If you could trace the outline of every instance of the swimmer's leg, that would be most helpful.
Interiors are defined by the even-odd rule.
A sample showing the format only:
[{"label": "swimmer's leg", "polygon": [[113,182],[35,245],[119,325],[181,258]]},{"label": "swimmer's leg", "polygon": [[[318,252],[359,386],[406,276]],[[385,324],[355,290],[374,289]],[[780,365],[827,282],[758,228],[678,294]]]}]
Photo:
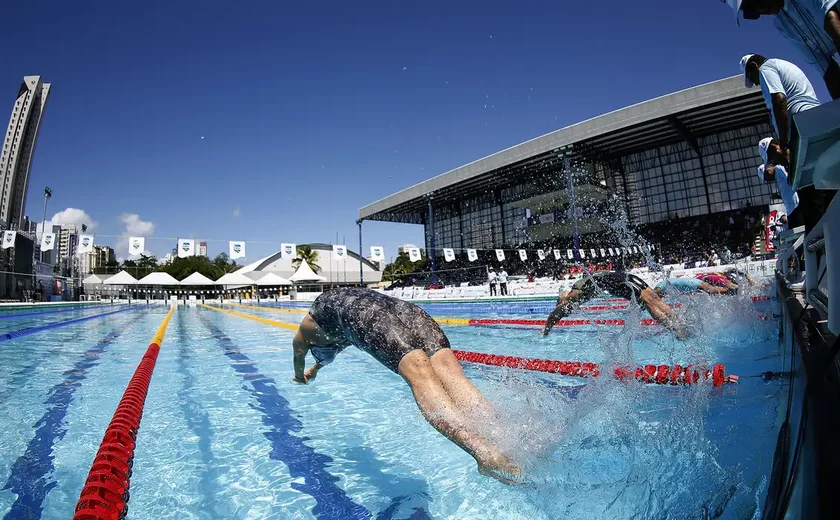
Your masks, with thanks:
[{"label": "swimmer's leg", "polygon": [[728,288],[715,286],[707,283],[703,282],[699,285],[699,289],[704,292],[711,294],[726,294],[729,290]]},{"label": "swimmer's leg", "polygon": [[688,336],[684,327],[676,322],[674,310],[660,298],[656,294],[652,289],[646,288],[640,292],[639,297],[640,302],[643,303],[652,316],[662,325],[674,331],[676,335],[679,339],[684,339]]},{"label": "swimmer's leg", "polygon": [[582,300],[588,299],[587,296],[595,291],[588,291],[585,295],[581,290],[573,289],[558,300],[556,307],[548,316],[543,332],[543,336],[548,336],[555,324],[563,318],[571,314],[574,308],[575,304]]},{"label": "swimmer's leg", "polygon": [[457,408],[466,413],[479,413],[486,417],[492,416],[493,411],[491,403],[487,399],[464,374],[462,367],[450,348],[437,350],[430,358],[432,366],[447,393]]},{"label": "swimmer's leg", "polygon": [[452,400],[434,369],[431,361],[424,351],[418,349],[406,354],[399,363],[398,372],[410,386],[418,407],[426,420],[438,431],[476,459],[481,473],[505,481],[511,481],[505,475],[515,478],[522,474],[519,468],[486,439],[477,433],[473,425],[464,421],[460,412]]}]

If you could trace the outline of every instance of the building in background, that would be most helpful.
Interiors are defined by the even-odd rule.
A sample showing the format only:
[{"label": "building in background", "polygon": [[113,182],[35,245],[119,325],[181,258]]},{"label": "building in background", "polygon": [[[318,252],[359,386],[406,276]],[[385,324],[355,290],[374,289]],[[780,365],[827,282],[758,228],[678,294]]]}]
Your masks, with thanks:
[{"label": "building in background", "polygon": [[398,247],[398,254],[409,254],[409,250],[412,248],[416,248],[417,246],[413,244],[409,243],[402,245]]},{"label": "building in background", "polygon": [[[53,248],[42,252],[43,259],[42,262],[51,265],[59,263],[60,258],[59,253],[60,249],[56,239],[54,243]],[[47,232],[51,232],[55,234],[57,238],[60,236],[62,227],[57,225],[53,225],[47,229]],[[38,237],[39,250],[40,252],[40,237]]]},{"label": "building in background", "polygon": [[25,76],[17,95],[7,129],[2,142],[2,150],[0,150],[0,218],[6,225],[8,229],[17,229],[23,223],[29,177],[37,139],[44,110],[50,91],[50,84],[41,82],[41,76]]},{"label": "building in background", "polygon": [[360,209],[358,219],[420,224],[424,226],[427,252],[441,257],[443,248],[454,248],[459,256],[467,247],[485,251],[487,262],[492,261],[492,248],[592,248],[620,222],[638,229],[667,226],[676,220],[703,223],[727,218],[718,214],[753,211],[772,202],[772,185],[760,182],[755,173],[758,162],[756,148],[759,139],[772,134],[768,111],[758,89],[745,89],[740,75],[676,92],[624,108],[552,132],[511,147],[415,185]]},{"label": "building in background", "polygon": [[200,243],[199,241],[198,252],[198,256],[207,257],[208,257],[207,252],[207,242],[205,241],[201,241]]},{"label": "building in background", "polygon": [[[86,276],[92,273],[98,268],[104,268],[110,266],[116,266],[116,259],[114,249],[108,246],[102,246],[94,245],[93,251],[79,255],[79,267],[81,275]],[[114,272],[105,274],[116,274]]]},{"label": "building in background", "polygon": [[74,256],[75,252],[75,245],[77,241],[78,233],[77,227],[72,224],[61,225],[57,238],[58,250],[58,258],[62,260]]}]

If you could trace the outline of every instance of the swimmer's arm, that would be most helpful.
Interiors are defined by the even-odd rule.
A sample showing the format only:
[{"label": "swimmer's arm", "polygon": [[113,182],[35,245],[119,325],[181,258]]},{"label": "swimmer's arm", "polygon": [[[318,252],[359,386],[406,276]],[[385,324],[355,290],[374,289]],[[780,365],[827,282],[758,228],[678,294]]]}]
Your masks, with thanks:
[{"label": "swimmer's arm", "polygon": [[293,381],[302,384],[306,384],[307,380],[304,371],[306,354],[309,349],[309,345],[304,340],[299,330],[298,332],[293,340],[294,361],[294,376]]}]

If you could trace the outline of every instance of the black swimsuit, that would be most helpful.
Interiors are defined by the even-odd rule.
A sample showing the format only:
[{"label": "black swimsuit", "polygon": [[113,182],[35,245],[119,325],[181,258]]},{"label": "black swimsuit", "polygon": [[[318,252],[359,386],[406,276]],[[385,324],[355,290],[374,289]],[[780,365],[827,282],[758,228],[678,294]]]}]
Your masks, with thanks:
[{"label": "black swimsuit", "polygon": [[602,292],[606,292],[620,298],[632,299],[633,295],[638,300],[642,291],[650,286],[638,276],[620,271],[601,271],[582,278],[576,282],[572,288],[581,292],[582,294],[581,300],[590,300]]},{"label": "black swimsuit", "polygon": [[411,351],[421,349],[429,356],[444,348],[451,348],[448,340],[436,322],[424,311],[416,305],[366,289],[353,288],[333,290],[324,293],[316,299],[309,311],[311,317],[326,334],[339,341],[327,347],[314,347],[312,351],[320,363],[319,356],[328,362],[333,358],[325,355],[327,349],[334,348],[336,353],[351,344],[368,353],[393,371],[398,373],[398,366],[402,358]]}]

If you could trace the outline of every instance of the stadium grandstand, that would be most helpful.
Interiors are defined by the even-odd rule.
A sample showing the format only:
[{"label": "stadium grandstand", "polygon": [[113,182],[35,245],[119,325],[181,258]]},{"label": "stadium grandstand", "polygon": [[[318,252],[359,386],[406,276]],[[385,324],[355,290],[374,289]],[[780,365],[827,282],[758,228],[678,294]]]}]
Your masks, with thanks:
[{"label": "stadium grandstand", "polygon": [[[724,246],[734,254],[763,253],[752,246],[762,231],[761,220],[774,196],[771,186],[760,182],[756,174],[758,140],[773,133],[768,113],[759,89],[745,89],[741,75],[671,93],[568,126],[493,154],[420,183],[361,208],[358,219],[423,224],[430,271],[439,270],[444,281],[467,281],[444,277],[443,272],[459,272],[452,267],[498,265],[493,249],[509,250],[504,266],[510,271],[539,271],[542,276],[568,267],[569,259],[538,261],[535,254],[522,263],[514,250],[587,248],[619,243],[626,228],[658,246],[660,260],[673,262],[704,255],[713,247]],[[442,248],[454,248],[457,260],[442,266]],[[478,249],[479,261],[471,263],[466,259],[466,248]],[[623,257],[622,262],[644,261],[641,257]]]}]

